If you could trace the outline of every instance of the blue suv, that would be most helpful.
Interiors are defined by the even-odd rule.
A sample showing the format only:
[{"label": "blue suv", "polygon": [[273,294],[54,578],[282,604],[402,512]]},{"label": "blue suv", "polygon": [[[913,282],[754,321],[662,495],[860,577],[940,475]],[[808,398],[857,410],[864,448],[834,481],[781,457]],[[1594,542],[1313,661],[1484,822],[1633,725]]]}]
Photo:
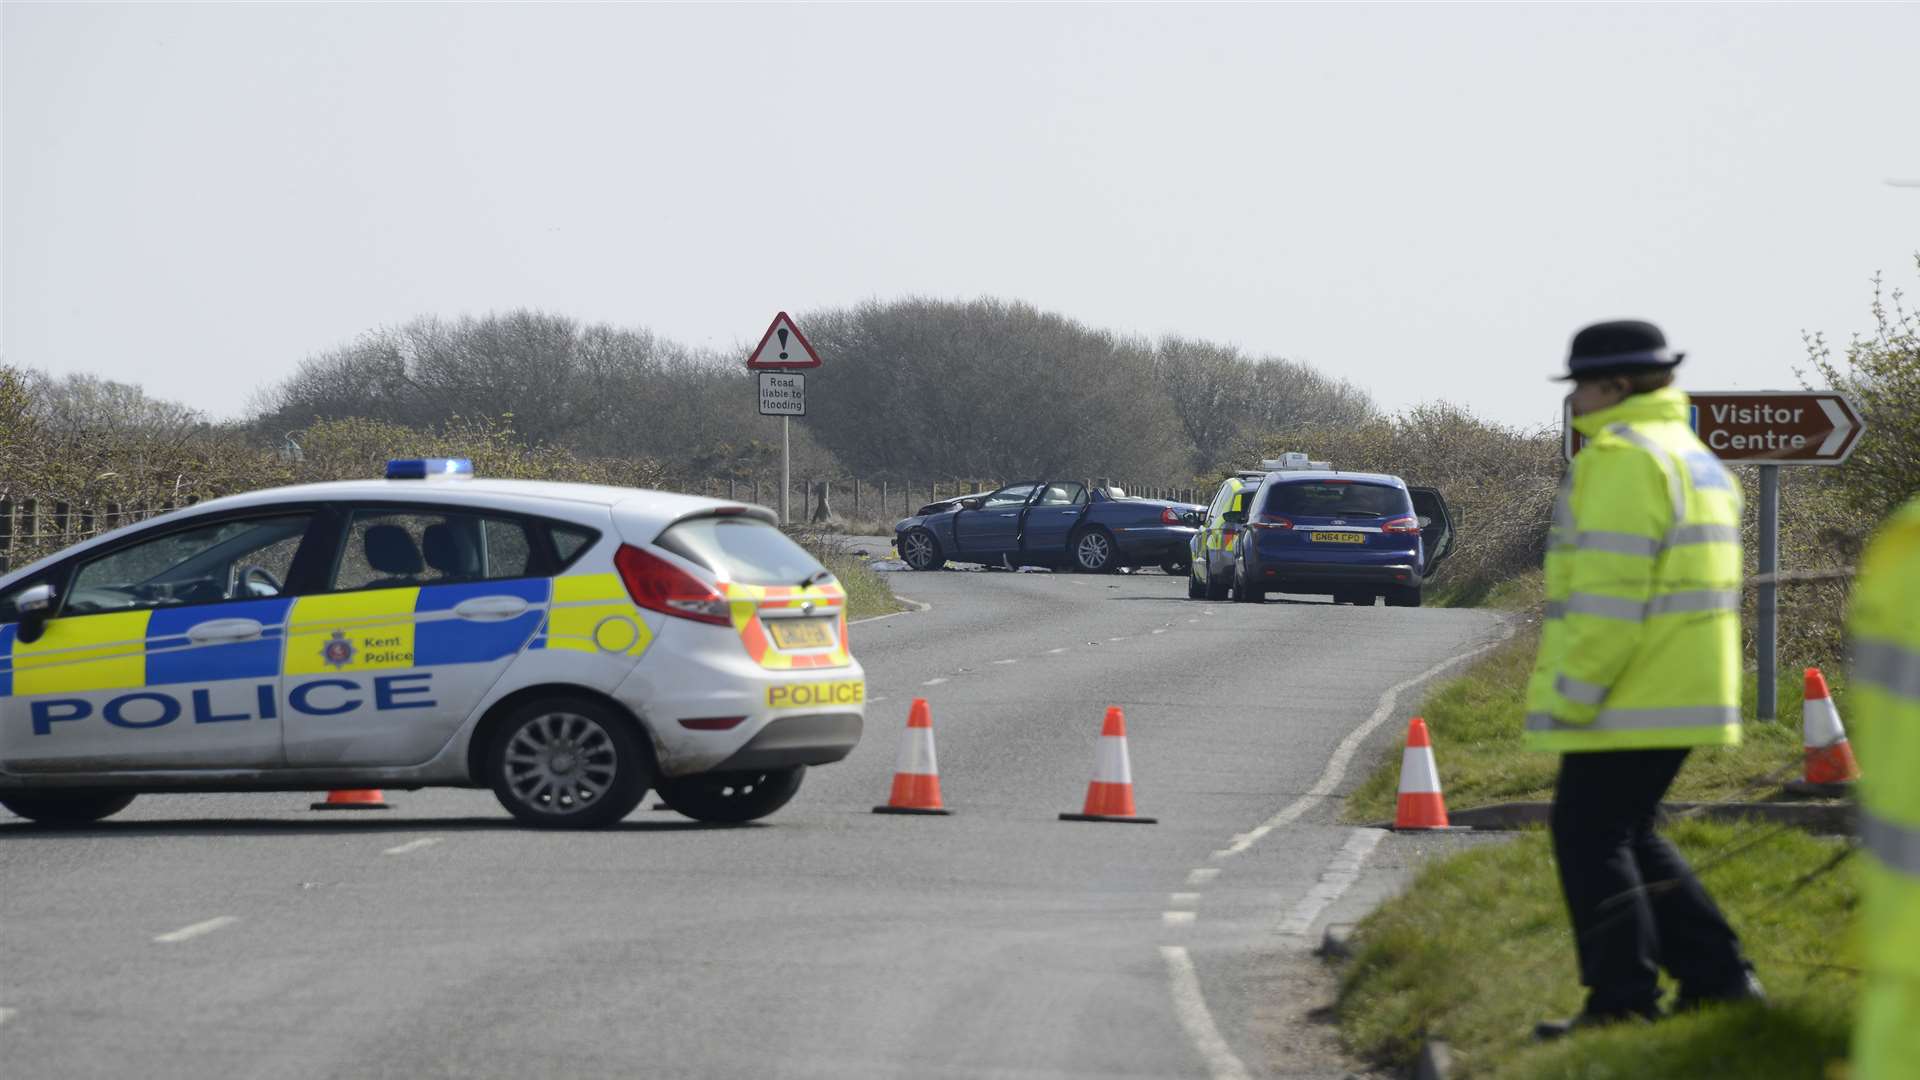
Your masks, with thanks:
[{"label": "blue suv", "polygon": [[1379,596],[1390,606],[1420,606],[1422,586],[1452,549],[1454,529],[1445,501],[1435,488],[1409,488],[1399,476],[1326,470],[1290,470],[1269,472],[1239,510],[1227,515],[1227,521],[1241,526],[1233,554],[1232,593],[1234,601],[1258,603],[1270,592],[1331,594],[1335,602],[1371,606]]}]

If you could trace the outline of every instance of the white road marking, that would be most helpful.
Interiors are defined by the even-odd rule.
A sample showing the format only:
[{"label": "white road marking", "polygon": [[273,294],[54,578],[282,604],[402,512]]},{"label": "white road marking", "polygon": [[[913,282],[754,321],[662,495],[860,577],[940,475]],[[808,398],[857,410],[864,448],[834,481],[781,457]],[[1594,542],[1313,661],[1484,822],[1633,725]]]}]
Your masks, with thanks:
[{"label": "white road marking", "polygon": [[1197,624],[1200,620],[1197,618],[1190,618],[1186,620],[1189,624]]},{"label": "white road marking", "polygon": [[1276,829],[1291,823],[1329,795],[1341,782],[1353,756],[1368,737],[1393,714],[1398,695],[1449,668],[1496,648],[1512,637],[1515,628],[1507,623],[1498,639],[1445,660],[1389,688],[1383,695],[1377,708],[1369,719],[1351,732],[1336,748],[1322,774],[1310,790],[1253,830],[1236,836],[1230,847],[1213,853],[1213,858],[1218,859],[1241,853]]},{"label": "white road marking", "polygon": [[867,699],[867,704],[876,704],[887,700],[886,696],[875,696]]},{"label": "white road marking", "polygon": [[193,924],[174,931],[156,936],[152,940],[157,943],[180,943],[216,931],[239,921],[235,916],[219,916],[202,922]]},{"label": "white road marking", "polygon": [[921,685],[926,686],[934,686],[942,684],[949,680],[944,677],[937,677],[926,681]]},{"label": "white road marking", "polygon": [[18,1014],[18,1010],[10,1008],[6,1008],[0,1007],[0,1025],[4,1025],[9,1020]]},{"label": "white road marking", "polygon": [[993,661],[992,663],[996,665],[1010,665],[1019,663],[1018,659],[1010,658]]},{"label": "white road marking", "polygon": [[1173,1007],[1180,1024],[1205,1064],[1210,1080],[1248,1080],[1249,1074],[1245,1066],[1234,1054],[1220,1033],[1202,995],[1193,963],[1184,947],[1162,945],[1160,951],[1168,966]]},{"label": "white road marking", "polygon": [[1282,935],[1304,937],[1323,910],[1345,892],[1358,879],[1361,867],[1385,834],[1384,830],[1360,828],[1355,830],[1321,875],[1318,882],[1293,908],[1279,929]]},{"label": "white road marking", "polygon": [[441,842],[440,838],[434,837],[427,837],[414,840],[385,850],[382,854],[389,855],[402,855],[429,847]]},{"label": "white road marking", "polygon": [[1048,655],[1058,655],[1070,651],[1070,647],[1061,647],[1048,650]]},{"label": "white road marking", "polygon": [[1219,868],[1197,868],[1190,870],[1186,884],[1193,885],[1201,885],[1209,883],[1216,879],[1221,872]]},{"label": "white road marking", "polygon": [[1118,637],[1113,637],[1106,639],[1109,642],[1115,642],[1128,640],[1127,636],[1120,636]]},{"label": "white road marking", "polygon": [[1196,906],[1200,898],[1200,894],[1196,892],[1178,892],[1170,894],[1169,903],[1176,908],[1190,908]]},{"label": "white road marking", "polygon": [[1157,635],[1163,634],[1167,632],[1166,628],[1157,628],[1150,631],[1152,635]]},{"label": "white road marking", "polygon": [[1170,910],[1162,913],[1163,924],[1169,926],[1189,925],[1195,922],[1197,915],[1192,911]]}]

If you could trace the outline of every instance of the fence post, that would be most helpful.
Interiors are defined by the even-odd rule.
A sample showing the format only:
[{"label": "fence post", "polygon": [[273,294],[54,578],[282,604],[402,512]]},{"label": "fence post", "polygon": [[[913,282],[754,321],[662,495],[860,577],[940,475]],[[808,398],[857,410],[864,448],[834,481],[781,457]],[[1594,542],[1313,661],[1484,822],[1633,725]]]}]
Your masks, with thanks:
[{"label": "fence post", "polygon": [[63,501],[55,501],[50,529],[51,534],[57,538],[59,542],[57,546],[65,546],[68,537],[69,519],[69,505]]},{"label": "fence post", "polygon": [[852,515],[857,520],[860,516],[860,482],[858,478],[851,479],[852,491]]},{"label": "fence post", "polygon": [[13,506],[11,498],[0,498],[0,574],[11,569],[11,560],[13,512]]},{"label": "fence post", "polygon": [[87,506],[80,509],[80,530],[78,538],[83,539],[90,537],[94,534],[95,515],[92,506]]},{"label": "fence post", "polygon": [[728,485],[728,496],[729,501],[737,501],[736,488],[736,479],[730,476],[727,481]]},{"label": "fence post", "polygon": [[888,502],[888,482],[884,479],[880,482],[879,499],[879,512],[882,518],[886,517]]},{"label": "fence post", "polygon": [[830,480],[822,480],[818,482],[814,508],[812,516],[812,521],[824,523],[832,520],[833,512],[830,500]]},{"label": "fence post", "polygon": [[752,482],[752,501],[757,505],[761,504],[760,485],[760,480],[756,475]]}]

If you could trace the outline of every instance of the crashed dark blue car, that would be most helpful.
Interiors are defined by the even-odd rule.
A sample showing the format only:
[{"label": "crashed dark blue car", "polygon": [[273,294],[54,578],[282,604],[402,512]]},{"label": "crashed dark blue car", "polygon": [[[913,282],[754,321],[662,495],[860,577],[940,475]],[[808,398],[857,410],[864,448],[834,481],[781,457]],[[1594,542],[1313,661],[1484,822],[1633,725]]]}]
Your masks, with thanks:
[{"label": "crashed dark blue car", "polygon": [[1189,542],[1204,508],[1188,504],[1128,497],[1117,488],[1090,487],[1081,481],[1056,480],[1015,483],[981,495],[966,498],[937,512],[907,518],[895,524],[896,551],[913,570],[937,570],[952,561],[1012,566],[1032,565],[1100,572],[1130,567],[1158,566],[1170,573],[1186,573]]}]

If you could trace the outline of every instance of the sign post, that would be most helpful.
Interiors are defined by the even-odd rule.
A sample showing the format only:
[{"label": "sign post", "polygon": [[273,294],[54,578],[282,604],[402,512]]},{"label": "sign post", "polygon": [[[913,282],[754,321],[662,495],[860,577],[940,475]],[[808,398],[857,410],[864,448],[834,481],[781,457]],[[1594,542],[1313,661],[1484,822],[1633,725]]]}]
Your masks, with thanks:
[{"label": "sign post", "polygon": [[[1757,717],[1765,722],[1777,719],[1777,635],[1779,552],[1779,468],[1784,465],[1836,466],[1845,463],[1866,427],[1849,398],[1831,391],[1693,392],[1691,427],[1714,454],[1726,464],[1759,466],[1760,482],[1758,570],[1762,580],[1757,599],[1756,649],[1758,673]],[[1563,447],[1570,461],[1586,441],[1573,427],[1570,406],[1565,409]]]},{"label": "sign post", "polygon": [[790,428],[792,416],[805,416],[803,369],[821,367],[821,360],[785,311],[778,313],[747,360],[747,369],[759,372],[759,410],[761,415],[781,415],[783,422],[782,481],[779,507],[782,524],[790,522],[791,457]]}]

